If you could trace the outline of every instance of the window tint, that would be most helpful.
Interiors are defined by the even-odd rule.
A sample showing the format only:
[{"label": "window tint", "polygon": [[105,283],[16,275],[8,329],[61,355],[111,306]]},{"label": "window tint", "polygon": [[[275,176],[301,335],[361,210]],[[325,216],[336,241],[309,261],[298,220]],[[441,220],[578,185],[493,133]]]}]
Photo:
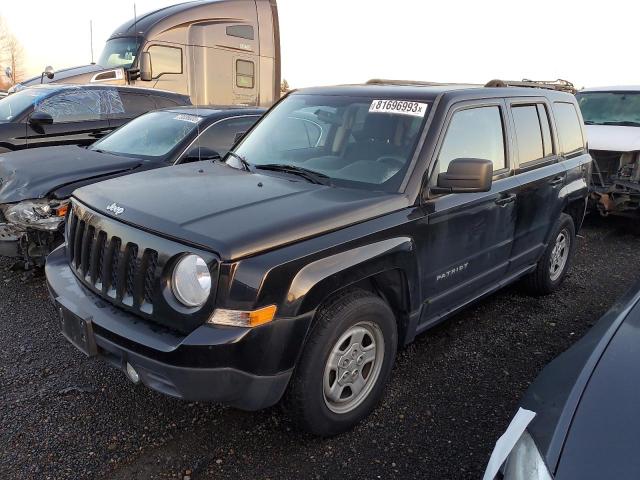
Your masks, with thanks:
[{"label": "window tint", "polygon": [[166,97],[160,96],[155,96],[154,94],[153,99],[155,100],[155,104],[157,109],[165,108],[169,108],[183,105],[183,103],[181,103],[172,99]]},{"label": "window tint", "polygon": [[453,116],[450,123],[438,158],[439,172],[445,172],[450,162],[458,158],[475,158],[493,161],[495,171],[506,168],[502,120],[499,107],[495,106],[468,109],[456,112]]},{"label": "window tint", "polygon": [[553,149],[553,145],[549,120],[547,109],[544,104],[538,104],[537,107],[542,130],[544,146],[544,151],[545,157],[554,153]]},{"label": "window tint", "polygon": [[203,132],[196,143],[201,147],[212,149],[224,157],[229,150],[241,136],[249,130],[258,119],[258,116],[249,116],[223,120],[211,126]]},{"label": "window tint", "polygon": [[180,48],[156,45],[152,45],[148,50],[151,56],[152,72],[152,77],[157,77],[162,74],[177,74],[182,73],[182,52]]},{"label": "window tint", "polygon": [[121,96],[124,107],[124,112],[117,116],[119,118],[132,118],[156,109],[156,105],[152,97],[148,95],[123,92]]},{"label": "window tint", "polygon": [[553,106],[558,132],[558,136],[563,154],[573,153],[584,148],[584,142],[578,115],[574,105],[570,103],[563,103],[557,102]]},{"label": "window tint", "polygon": [[524,106],[516,106],[512,107],[512,114],[514,119],[516,136],[519,155],[520,164],[524,164],[530,162],[538,160],[544,157],[543,141],[537,107],[534,105],[526,105]]},{"label": "window tint", "polygon": [[112,88],[104,89],[77,89],[63,91],[48,97],[37,103],[34,110],[41,112],[49,113],[53,118],[56,123],[87,121],[105,119],[109,115],[123,112],[123,105],[118,91]]},{"label": "window tint", "polygon": [[246,25],[234,25],[226,27],[226,34],[229,36],[237,37],[252,40],[254,39],[254,30],[252,26]]},{"label": "window tint", "polygon": [[250,61],[240,60],[236,60],[236,84],[238,87],[251,89],[254,88],[254,75],[255,77],[254,63]]}]

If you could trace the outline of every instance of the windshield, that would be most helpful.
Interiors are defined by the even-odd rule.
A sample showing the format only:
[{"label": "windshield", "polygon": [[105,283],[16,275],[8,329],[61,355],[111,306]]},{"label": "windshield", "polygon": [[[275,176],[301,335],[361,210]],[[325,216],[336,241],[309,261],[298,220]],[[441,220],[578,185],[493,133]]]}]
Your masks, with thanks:
[{"label": "windshield", "polygon": [[0,99],[0,122],[9,122],[13,121],[22,114],[39,100],[49,95],[55,91],[47,88],[27,88]]},{"label": "windshield", "polygon": [[410,163],[429,104],[395,99],[296,94],[288,97],[269,113],[239,145],[227,160],[228,164],[241,168],[241,157],[253,168],[279,174],[294,175],[293,169],[282,168],[291,165],[296,169],[318,174],[323,178],[327,177],[332,185],[396,192]]},{"label": "windshield", "polygon": [[640,92],[610,91],[612,92],[590,92],[578,93],[576,96],[586,125],[611,125],[634,126],[640,127]]},{"label": "windshield", "polygon": [[124,37],[112,39],[107,41],[97,63],[104,68],[112,68],[119,67],[130,68],[133,64],[137,55],[140,43],[140,39],[136,37]]},{"label": "windshield", "polygon": [[147,158],[155,158],[164,157],[174,150],[197,126],[201,122],[202,118],[195,115],[166,111],[158,111],[145,114],[133,120],[102,139],[93,144],[90,148],[92,150],[128,156]]}]

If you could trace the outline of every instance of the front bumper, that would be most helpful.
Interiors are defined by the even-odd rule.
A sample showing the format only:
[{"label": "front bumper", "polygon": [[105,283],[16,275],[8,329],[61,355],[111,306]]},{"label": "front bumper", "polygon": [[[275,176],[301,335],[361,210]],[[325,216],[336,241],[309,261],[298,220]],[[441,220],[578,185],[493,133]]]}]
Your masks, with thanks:
[{"label": "front bumper", "polygon": [[81,285],[69,267],[64,246],[55,250],[47,259],[46,274],[49,291],[57,307],[64,316],[71,315],[90,326],[91,343],[95,345],[92,353],[125,372],[128,363],[138,372],[141,382],[150,388],[165,394],[191,401],[209,401],[228,404],[246,410],[256,410],[273,405],[279,401],[287,386],[311,320],[311,315],[277,320],[254,329],[203,325],[186,336],[147,321],[113,306]]},{"label": "front bumper", "polygon": [[13,257],[21,257],[21,240],[27,233],[8,223],[0,223],[0,256]]}]

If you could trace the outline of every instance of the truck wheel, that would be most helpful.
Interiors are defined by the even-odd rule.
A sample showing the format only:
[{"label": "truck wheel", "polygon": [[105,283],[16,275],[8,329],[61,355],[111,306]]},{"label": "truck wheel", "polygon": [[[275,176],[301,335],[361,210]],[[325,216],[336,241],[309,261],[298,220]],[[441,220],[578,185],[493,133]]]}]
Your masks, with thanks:
[{"label": "truck wheel", "polygon": [[573,220],[568,214],[562,213],[555,225],[551,236],[551,240],[537,266],[535,271],[526,278],[527,287],[534,295],[544,295],[549,294],[556,290],[562,283],[569,268],[575,249],[576,241],[575,228]]},{"label": "truck wheel", "polygon": [[316,435],[325,436],[335,435],[350,429],[373,410],[381,398],[395,359],[397,344],[397,331],[395,317],[387,303],[371,293],[361,290],[350,290],[339,295],[319,311],[317,319],[295,371],[285,399],[285,407],[294,422],[302,429]]}]

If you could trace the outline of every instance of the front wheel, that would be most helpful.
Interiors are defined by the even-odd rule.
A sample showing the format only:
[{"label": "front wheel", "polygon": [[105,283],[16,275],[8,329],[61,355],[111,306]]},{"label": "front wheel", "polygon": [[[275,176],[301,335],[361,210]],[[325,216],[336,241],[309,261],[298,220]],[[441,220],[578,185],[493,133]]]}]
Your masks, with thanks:
[{"label": "front wheel", "polygon": [[537,264],[536,270],[526,278],[527,286],[532,293],[538,295],[544,295],[549,294],[556,290],[561,284],[566,276],[575,250],[576,240],[575,227],[572,217],[563,212],[556,223],[552,232],[551,239],[542,257]]},{"label": "front wheel", "polygon": [[381,398],[395,359],[397,344],[397,331],[395,317],[387,303],[380,298],[363,290],[353,290],[340,294],[319,311],[317,319],[289,387],[285,404],[292,418],[302,429],[314,434],[324,436],[334,435],[350,429],[373,410]]}]

